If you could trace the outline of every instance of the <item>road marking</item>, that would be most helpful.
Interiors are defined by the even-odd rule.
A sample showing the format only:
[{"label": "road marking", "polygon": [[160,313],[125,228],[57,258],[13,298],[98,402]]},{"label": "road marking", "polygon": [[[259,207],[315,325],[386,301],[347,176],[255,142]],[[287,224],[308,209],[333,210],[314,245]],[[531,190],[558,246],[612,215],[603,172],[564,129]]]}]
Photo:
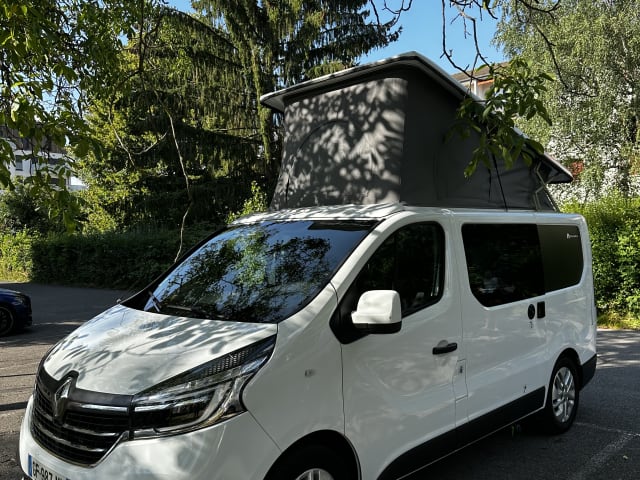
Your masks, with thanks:
[{"label": "road marking", "polygon": [[586,427],[602,431],[635,437],[640,437],[640,432],[631,432],[627,431],[594,424],[590,423],[580,422],[575,422],[574,424],[579,426]]},{"label": "road marking", "polygon": [[618,452],[624,448],[630,441],[640,436],[640,434],[624,432],[595,425],[580,423],[581,426],[593,427],[599,430],[610,432],[619,433],[620,435],[616,440],[603,448],[598,453],[591,457],[590,461],[585,464],[582,468],[566,480],[583,480],[591,478],[596,472],[600,470],[607,461]]}]

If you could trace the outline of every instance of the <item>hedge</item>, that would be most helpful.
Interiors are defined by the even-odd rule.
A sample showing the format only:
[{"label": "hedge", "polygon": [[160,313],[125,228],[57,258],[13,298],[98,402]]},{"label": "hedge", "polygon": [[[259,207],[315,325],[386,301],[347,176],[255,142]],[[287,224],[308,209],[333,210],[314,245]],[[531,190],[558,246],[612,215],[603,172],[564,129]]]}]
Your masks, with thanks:
[{"label": "hedge", "polygon": [[563,210],[580,213],[585,217],[589,228],[593,254],[593,262],[596,303],[600,312],[630,313],[636,315],[640,315],[640,198],[626,198],[618,196],[611,196],[583,206],[575,204],[564,205]]},{"label": "hedge", "polygon": [[[33,238],[24,233],[0,235],[0,277],[7,280],[32,281],[38,283],[44,283],[135,290],[143,287],[173,263],[179,248],[180,240],[179,231],[153,231],[151,232],[136,232],[83,235],[56,235],[45,238]],[[183,252],[205,236],[207,232],[196,229],[186,230]]]},{"label": "hedge", "polygon": [[31,279],[31,272],[33,271],[32,252],[33,238],[26,231],[22,232],[0,234],[0,279],[20,281],[27,281]]}]

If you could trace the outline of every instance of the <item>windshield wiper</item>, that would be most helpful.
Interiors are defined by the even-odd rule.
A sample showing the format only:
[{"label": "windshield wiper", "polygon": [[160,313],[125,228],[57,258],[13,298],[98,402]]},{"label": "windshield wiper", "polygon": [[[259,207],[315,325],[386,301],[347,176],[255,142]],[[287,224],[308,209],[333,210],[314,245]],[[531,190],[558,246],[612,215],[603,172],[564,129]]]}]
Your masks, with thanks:
[{"label": "windshield wiper", "polygon": [[151,301],[151,305],[155,308],[156,312],[160,313],[162,305],[161,301],[154,295],[153,291],[149,290],[148,292],[149,296],[149,300]]},{"label": "windshield wiper", "polygon": [[194,315],[198,318],[220,320],[226,320],[226,317],[220,314],[212,314],[203,310],[197,308],[179,305],[171,304],[165,304],[164,307],[171,309],[187,312]]}]

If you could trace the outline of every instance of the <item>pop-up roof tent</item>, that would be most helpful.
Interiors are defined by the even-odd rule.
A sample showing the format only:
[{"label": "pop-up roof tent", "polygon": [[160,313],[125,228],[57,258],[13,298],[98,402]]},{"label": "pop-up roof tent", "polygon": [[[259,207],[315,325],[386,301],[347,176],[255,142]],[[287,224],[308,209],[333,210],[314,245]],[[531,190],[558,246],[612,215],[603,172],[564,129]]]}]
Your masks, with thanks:
[{"label": "pop-up roof tent", "polygon": [[458,134],[449,135],[462,99],[469,94],[464,87],[436,65],[418,53],[412,52],[378,62],[342,71],[263,96],[262,103],[285,114],[285,131],[282,165],[271,208],[276,209],[327,205],[399,202],[420,206],[555,210],[554,203],[546,188],[547,183],[569,183],[573,178],[568,171],[546,155],[538,156],[529,166],[520,158],[510,170],[499,164],[491,169],[481,163],[469,179],[463,175],[477,142],[477,137],[461,138]]}]

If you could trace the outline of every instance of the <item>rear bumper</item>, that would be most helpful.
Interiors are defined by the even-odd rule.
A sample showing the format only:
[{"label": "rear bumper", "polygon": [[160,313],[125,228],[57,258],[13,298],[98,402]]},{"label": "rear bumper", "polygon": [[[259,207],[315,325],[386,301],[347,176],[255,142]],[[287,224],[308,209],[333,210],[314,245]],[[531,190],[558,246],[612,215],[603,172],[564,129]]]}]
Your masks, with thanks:
[{"label": "rear bumper", "polygon": [[595,354],[582,365],[582,375],[581,388],[583,388],[591,381],[595,374],[597,361],[597,354]]}]

